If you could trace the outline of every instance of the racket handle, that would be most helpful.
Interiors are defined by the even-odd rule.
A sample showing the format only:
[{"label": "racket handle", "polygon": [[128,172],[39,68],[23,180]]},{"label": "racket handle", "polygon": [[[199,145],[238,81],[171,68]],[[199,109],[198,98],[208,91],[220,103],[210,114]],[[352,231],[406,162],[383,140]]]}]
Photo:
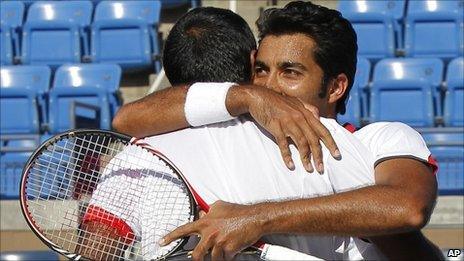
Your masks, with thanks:
[{"label": "racket handle", "polygon": [[275,245],[267,244],[263,244],[265,245],[261,247],[261,253],[260,258],[263,260],[273,261],[276,260],[311,260],[324,260],[314,256],[293,250],[285,247]]}]

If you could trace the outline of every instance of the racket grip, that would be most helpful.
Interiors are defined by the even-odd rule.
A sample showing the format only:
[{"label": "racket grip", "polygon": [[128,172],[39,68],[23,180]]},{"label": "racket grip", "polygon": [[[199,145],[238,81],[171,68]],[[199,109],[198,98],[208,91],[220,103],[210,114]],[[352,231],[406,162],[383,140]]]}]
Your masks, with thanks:
[{"label": "racket grip", "polygon": [[314,256],[297,251],[290,249],[285,247],[267,244],[263,244],[265,245],[261,248],[261,253],[260,258],[263,260],[274,261],[281,260],[296,260],[294,261],[301,260],[324,260]]}]

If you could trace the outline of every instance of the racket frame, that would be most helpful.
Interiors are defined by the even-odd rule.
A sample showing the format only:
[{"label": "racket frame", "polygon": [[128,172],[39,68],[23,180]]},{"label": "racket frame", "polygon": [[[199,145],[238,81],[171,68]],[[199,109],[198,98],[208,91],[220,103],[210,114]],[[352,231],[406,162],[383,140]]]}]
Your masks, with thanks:
[{"label": "racket frame", "polygon": [[[105,130],[83,129],[75,129],[61,133],[49,138],[35,150],[29,158],[23,170],[19,192],[21,209],[22,212],[27,224],[34,233],[43,243],[56,252],[72,260],[86,260],[86,258],[80,255],[64,249],[54,243],[46,237],[34,220],[27,206],[28,200],[26,191],[29,172],[35,161],[42,152],[49,146],[54,144],[60,140],[67,138],[77,137],[83,135],[89,135],[93,134],[102,135],[106,135],[109,137],[120,140],[127,145],[136,145],[146,150],[162,160],[171,168],[175,171],[177,176],[183,183],[187,189],[190,203],[190,222],[198,219],[199,215],[197,199],[193,196],[192,189],[178,168],[164,155],[147,144],[137,144],[138,139],[116,132]],[[163,260],[168,258],[173,254],[179,251],[187,242],[189,237],[184,237],[178,242],[176,246],[167,253],[156,260]]]}]

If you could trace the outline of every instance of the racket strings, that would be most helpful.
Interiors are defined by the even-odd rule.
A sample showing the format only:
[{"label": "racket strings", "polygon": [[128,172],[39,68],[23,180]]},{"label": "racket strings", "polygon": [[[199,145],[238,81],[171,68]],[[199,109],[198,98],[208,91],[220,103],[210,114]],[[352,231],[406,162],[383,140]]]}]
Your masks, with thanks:
[{"label": "racket strings", "polygon": [[[46,238],[70,252],[81,251],[84,256],[89,255],[93,258],[101,260],[105,259],[112,260],[120,258],[126,248],[125,258],[140,259],[155,259],[170,253],[179,242],[174,242],[166,247],[160,247],[158,243],[162,236],[192,219],[191,200],[189,194],[182,181],[178,178],[174,169],[146,149],[106,136],[101,135],[96,137],[76,136],[60,140],[45,148],[42,153],[33,163],[28,175],[26,190],[29,211],[35,222],[41,229]],[[98,216],[101,227],[104,231],[93,232],[85,230],[84,221],[91,206],[98,206],[112,214],[107,216]],[[126,225],[126,229],[131,231],[127,234],[123,234],[114,227],[122,221]]]}]

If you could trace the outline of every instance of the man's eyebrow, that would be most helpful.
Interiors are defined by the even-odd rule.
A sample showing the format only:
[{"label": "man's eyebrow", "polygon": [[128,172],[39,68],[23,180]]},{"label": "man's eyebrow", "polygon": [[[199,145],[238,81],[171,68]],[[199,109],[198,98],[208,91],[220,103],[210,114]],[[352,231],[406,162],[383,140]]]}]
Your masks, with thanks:
[{"label": "man's eyebrow", "polygon": [[269,69],[269,68],[268,64],[267,66],[265,62],[258,60],[256,60],[255,63],[255,67],[261,67],[263,69]]},{"label": "man's eyebrow", "polygon": [[285,62],[279,62],[278,65],[279,68],[284,69],[294,67],[298,68],[302,70],[307,70],[306,66],[305,66],[301,63],[297,62],[287,61]]}]

